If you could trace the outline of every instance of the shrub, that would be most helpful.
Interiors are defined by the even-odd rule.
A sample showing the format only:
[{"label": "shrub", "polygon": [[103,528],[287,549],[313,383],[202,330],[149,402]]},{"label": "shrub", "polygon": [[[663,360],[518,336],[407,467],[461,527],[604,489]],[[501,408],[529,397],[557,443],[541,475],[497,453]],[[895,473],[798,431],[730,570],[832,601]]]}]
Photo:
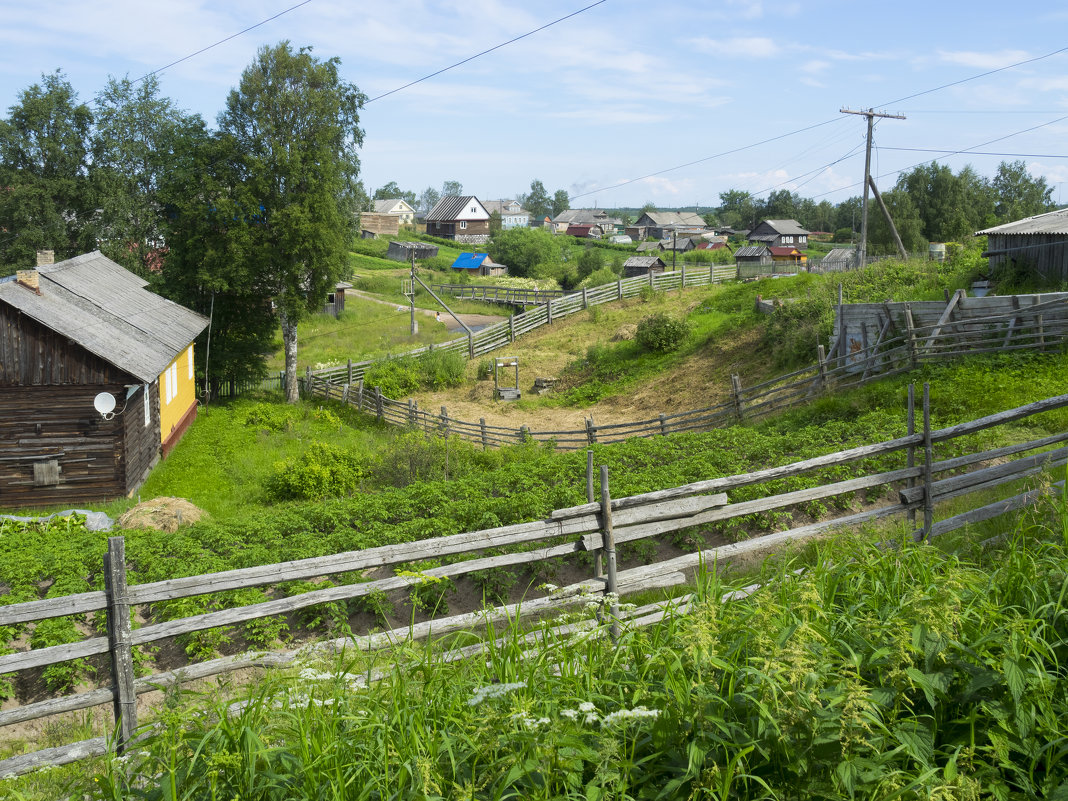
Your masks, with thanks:
[{"label": "shrub", "polygon": [[579,288],[600,286],[611,283],[615,283],[618,277],[612,269],[608,267],[603,267],[590,274],[579,284]]},{"label": "shrub", "polygon": [[269,501],[312,500],[330,497],[350,496],[356,491],[363,475],[363,468],[352,454],[326,443],[315,443],[297,459],[275,465],[275,472],[266,480],[266,491]]},{"label": "shrub", "polygon": [[636,342],[643,348],[647,350],[662,352],[667,352],[677,349],[686,338],[689,332],[689,327],[686,321],[661,312],[645,318],[638,323],[635,338]]},{"label": "shrub", "polygon": [[365,386],[372,387],[380,387],[384,396],[396,399],[407,395],[417,390],[421,385],[419,372],[414,358],[395,358],[377,362],[367,369],[364,375]]},{"label": "shrub", "polygon": [[466,359],[462,353],[452,350],[438,350],[425,353],[418,358],[418,365],[421,383],[425,388],[438,389],[458,386],[464,381],[466,366]]}]

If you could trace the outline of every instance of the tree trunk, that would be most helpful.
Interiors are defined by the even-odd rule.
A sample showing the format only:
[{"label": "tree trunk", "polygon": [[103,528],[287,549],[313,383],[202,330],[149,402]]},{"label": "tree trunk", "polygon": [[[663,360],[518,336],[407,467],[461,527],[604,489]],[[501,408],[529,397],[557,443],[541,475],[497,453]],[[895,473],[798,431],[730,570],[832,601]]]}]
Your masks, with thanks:
[{"label": "tree trunk", "polygon": [[297,381],[297,324],[295,320],[291,321],[286,313],[280,310],[279,314],[281,325],[285,359],[285,386],[286,402],[296,404],[299,400],[299,391]]}]

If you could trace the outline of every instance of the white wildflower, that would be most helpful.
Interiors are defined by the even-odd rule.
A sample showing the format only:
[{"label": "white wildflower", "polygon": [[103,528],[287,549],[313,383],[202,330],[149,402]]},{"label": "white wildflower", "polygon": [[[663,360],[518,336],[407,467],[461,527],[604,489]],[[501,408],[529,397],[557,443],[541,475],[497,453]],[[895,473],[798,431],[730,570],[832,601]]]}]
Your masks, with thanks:
[{"label": "white wildflower", "polygon": [[525,680],[520,682],[496,684],[476,689],[472,696],[466,703],[470,706],[477,706],[486,700],[500,697],[510,692],[527,687]]},{"label": "white wildflower", "polygon": [[596,711],[596,706],[591,702],[587,702],[580,703],[578,708],[580,712],[586,713]]},{"label": "white wildflower", "polygon": [[588,725],[592,725],[598,722],[600,719],[598,713],[592,712],[586,715],[584,722]]},{"label": "white wildflower", "polygon": [[543,583],[538,588],[543,590],[550,595],[560,590],[559,586],[551,583]]},{"label": "white wildflower", "polygon": [[579,711],[574,709],[564,709],[560,711],[561,716],[573,721],[576,721],[579,715]]},{"label": "white wildflower", "polygon": [[602,721],[602,725],[607,727],[615,725],[622,722],[644,719],[651,719],[655,720],[660,714],[660,710],[653,709],[651,710],[643,706],[640,706],[630,710],[624,709],[618,710],[607,715]]}]

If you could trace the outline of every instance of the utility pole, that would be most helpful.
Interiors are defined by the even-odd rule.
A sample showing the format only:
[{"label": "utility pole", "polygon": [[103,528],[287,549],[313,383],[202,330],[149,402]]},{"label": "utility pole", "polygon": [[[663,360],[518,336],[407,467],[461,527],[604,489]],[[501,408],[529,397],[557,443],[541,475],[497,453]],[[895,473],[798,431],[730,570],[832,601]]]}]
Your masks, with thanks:
[{"label": "utility pole", "polygon": [[872,181],[870,174],[871,153],[874,118],[906,119],[903,115],[890,114],[885,112],[876,112],[872,109],[864,110],[853,110],[842,108],[839,112],[867,117],[867,131],[865,164],[864,187],[862,199],[862,214],[860,246],[857,250],[857,267],[866,266],[867,250],[868,195],[869,186]]},{"label": "utility pole", "polygon": [[416,321],[414,297],[415,299],[415,285],[416,279],[415,268],[416,264],[414,247],[411,251],[411,275],[407,294],[409,299],[410,311],[410,335],[414,337],[418,332],[418,325]]}]

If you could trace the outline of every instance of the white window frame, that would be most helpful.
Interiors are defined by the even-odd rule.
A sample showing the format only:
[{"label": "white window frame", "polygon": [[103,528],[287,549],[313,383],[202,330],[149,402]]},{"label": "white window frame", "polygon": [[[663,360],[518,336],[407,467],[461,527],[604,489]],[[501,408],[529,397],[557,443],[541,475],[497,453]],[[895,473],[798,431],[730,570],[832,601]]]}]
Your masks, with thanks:
[{"label": "white window frame", "polygon": [[193,349],[191,345],[187,350],[188,360],[188,379],[193,381],[194,375],[194,368]]},{"label": "white window frame", "polygon": [[149,427],[151,423],[150,391],[150,384],[145,384],[143,388],[144,392],[143,403],[144,401],[144,427]]},{"label": "white window frame", "polygon": [[459,225],[460,229],[466,229],[467,223],[467,221],[460,221]]}]

